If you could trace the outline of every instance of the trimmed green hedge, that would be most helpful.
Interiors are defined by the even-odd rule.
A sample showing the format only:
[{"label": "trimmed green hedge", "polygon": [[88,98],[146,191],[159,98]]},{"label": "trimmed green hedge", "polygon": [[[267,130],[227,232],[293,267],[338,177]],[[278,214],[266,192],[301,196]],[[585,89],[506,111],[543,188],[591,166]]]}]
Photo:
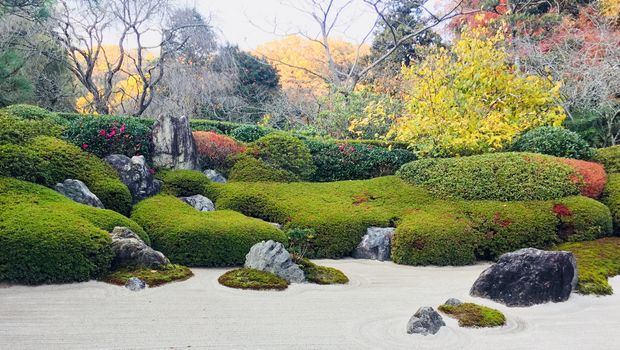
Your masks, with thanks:
[{"label": "trimmed green hedge", "polygon": [[229,181],[238,182],[292,182],[299,181],[299,177],[291,172],[285,170],[272,167],[260,159],[256,159],[248,156],[243,156],[236,160],[229,172]]},{"label": "trimmed green hedge", "polygon": [[54,191],[39,185],[3,176],[0,180],[0,281],[4,281],[27,284],[58,283],[84,281],[98,277],[107,272],[111,266],[112,254],[110,247],[111,240],[108,233],[116,226],[127,226],[139,235],[148,243],[149,239],[140,226],[123,216],[112,211],[95,208],[74,202]]},{"label": "trimmed green hedge", "polygon": [[526,153],[498,153],[456,158],[434,159],[424,159],[405,164],[398,172],[400,177],[411,183],[423,186],[436,196],[443,199],[490,200],[510,201],[521,200],[546,200],[579,194],[584,178],[575,170],[568,165],[563,163],[557,158],[545,155]]},{"label": "trimmed green hedge", "polygon": [[209,186],[211,182],[208,177],[199,171],[189,170],[165,170],[157,173],[155,177],[163,182],[162,193],[168,194],[179,197],[185,197],[200,194],[209,197],[211,191]]},{"label": "trimmed green hedge", "polygon": [[273,132],[273,130],[256,125],[243,125],[234,129],[230,132],[230,136],[235,139],[242,142],[250,143],[256,141],[261,138]]},{"label": "trimmed green hedge", "polygon": [[274,168],[285,170],[296,175],[301,179],[308,179],[312,176],[316,169],[312,159],[312,156],[308,148],[301,140],[289,134],[283,133],[271,133],[259,139],[252,144],[252,154]]},{"label": "trimmed green hedge", "polygon": [[273,240],[285,243],[287,239],[283,232],[261,220],[247,217],[237,212],[226,210],[220,210],[212,212],[199,212],[171,195],[159,195],[147,199],[137,204],[134,208],[131,218],[142,226],[151,238],[153,247],[166,255],[172,262],[190,266],[204,266],[208,267],[241,265],[245,260],[245,256],[253,245],[264,240]]},{"label": "trimmed green hedge", "polygon": [[620,145],[597,149],[595,150],[594,159],[595,161],[604,165],[605,169],[608,173],[620,173]]},{"label": "trimmed green hedge", "polygon": [[43,108],[37,106],[25,104],[18,104],[12,105],[0,109],[0,112],[4,112],[12,115],[20,119],[29,120],[36,120],[51,119],[55,117],[55,113],[49,111]]},{"label": "trimmed green hedge", "polygon": [[594,153],[587,142],[578,134],[565,128],[548,126],[543,126],[525,132],[517,138],[511,147],[513,151],[520,152],[528,152],[545,154],[554,156],[586,160],[590,160]]},{"label": "trimmed green hedge", "polygon": [[608,175],[608,181],[602,196],[602,202],[606,204],[609,208],[611,212],[613,219],[614,228],[615,232],[620,232],[620,173],[613,173]]},{"label": "trimmed green hedge", "polygon": [[59,126],[48,120],[30,119],[32,120],[21,119],[13,115],[4,112],[0,109],[0,145],[9,144],[22,144],[35,137],[40,136],[60,136],[62,130]]}]

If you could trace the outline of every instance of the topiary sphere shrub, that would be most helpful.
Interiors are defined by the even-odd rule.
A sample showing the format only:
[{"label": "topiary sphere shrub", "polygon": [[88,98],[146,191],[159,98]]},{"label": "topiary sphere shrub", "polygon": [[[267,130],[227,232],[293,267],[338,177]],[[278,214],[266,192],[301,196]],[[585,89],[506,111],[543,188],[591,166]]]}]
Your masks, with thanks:
[{"label": "topiary sphere shrub", "polygon": [[252,151],[255,156],[271,166],[291,172],[303,180],[310,178],[315,171],[315,167],[312,160],[312,156],[309,150],[299,138],[283,133],[272,133],[261,138],[252,144],[253,148]]},{"label": "topiary sphere shrub", "polygon": [[2,108],[0,111],[7,113],[16,117],[20,119],[29,120],[33,120],[54,119],[55,113],[49,111],[43,108],[37,106],[25,104],[15,104],[17,105],[12,105]]},{"label": "topiary sphere shrub", "polygon": [[604,164],[605,170],[609,173],[616,173],[620,172],[620,145],[602,148],[595,150],[594,160],[599,163]]},{"label": "topiary sphere shrub", "polygon": [[237,159],[229,172],[229,181],[238,182],[294,182],[299,181],[299,177],[295,174],[287,170],[276,168],[259,159],[253,158],[247,155]]},{"label": "topiary sphere shrub", "polygon": [[245,256],[253,245],[264,240],[271,240],[286,243],[286,235],[268,223],[258,219],[247,217],[240,213],[227,210],[219,210],[211,212],[200,212],[175,197],[167,195],[159,195],[147,199],[137,204],[134,208],[131,218],[136,222],[141,224],[151,239],[153,247],[166,255],[172,262],[192,266],[203,266],[207,267],[240,265],[244,263]]},{"label": "topiary sphere shrub", "polygon": [[230,134],[230,136],[237,140],[242,142],[249,143],[253,142],[273,132],[271,129],[266,128],[256,125],[251,125],[243,125],[239,127],[234,129]]},{"label": "topiary sphere shrub", "polygon": [[110,232],[116,226],[127,226],[139,235],[148,243],[149,239],[136,223],[113,211],[95,208],[77,203],[52,190],[39,185],[3,176],[0,180],[0,281],[29,284],[77,282],[97,278],[109,270],[112,259]]},{"label": "topiary sphere shrub", "polygon": [[229,157],[233,157],[245,151],[246,147],[229,137],[212,131],[195,131],[192,133],[196,143],[198,152],[200,157],[200,161],[203,167],[225,171],[230,167]]},{"label": "topiary sphere shrub", "polygon": [[581,174],[568,165],[553,157],[539,154],[525,153],[498,153],[456,158],[434,159],[424,159],[405,164],[398,172],[399,176],[408,182],[422,186],[437,197],[446,199],[450,198],[472,200],[497,200],[504,201],[527,200],[546,200],[579,194],[584,183]]},{"label": "topiary sphere shrub", "polygon": [[524,133],[516,139],[512,146],[512,151],[538,153],[561,157],[590,160],[594,154],[588,143],[575,132],[559,127],[543,126],[528,131]]},{"label": "topiary sphere shrub", "polygon": [[185,197],[200,194],[208,197],[212,194],[212,190],[210,187],[211,182],[207,176],[199,171],[189,170],[174,170],[170,171],[161,171],[156,174],[156,178],[163,182],[162,193],[164,193],[179,197]]}]

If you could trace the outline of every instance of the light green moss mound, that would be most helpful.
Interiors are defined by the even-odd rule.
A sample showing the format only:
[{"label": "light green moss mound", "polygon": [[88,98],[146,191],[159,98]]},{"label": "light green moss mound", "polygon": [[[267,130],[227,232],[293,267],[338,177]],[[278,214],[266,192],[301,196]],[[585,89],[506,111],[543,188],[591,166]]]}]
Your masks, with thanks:
[{"label": "light green moss mound", "polygon": [[192,195],[201,194],[209,198],[210,189],[209,185],[211,182],[208,177],[199,171],[189,170],[177,170],[171,171],[165,170],[157,173],[155,177],[163,182],[162,193],[168,194],[179,197],[194,196]]},{"label": "light green moss mound", "polygon": [[98,277],[107,272],[111,265],[112,253],[109,246],[111,241],[108,233],[116,226],[125,226],[130,228],[148,242],[148,237],[136,223],[117,213],[80,204],[68,199],[52,190],[39,185],[15,179],[3,177],[0,181],[0,280],[4,281],[27,284],[56,283],[84,281]]},{"label": "light green moss mound", "polygon": [[432,159],[422,159],[403,165],[398,173],[400,177],[411,183],[423,186],[438,198],[449,199],[513,201],[554,199],[580,194],[580,183],[581,175],[569,166],[560,162],[558,158],[544,155],[529,153],[498,153],[456,158]]},{"label": "light green moss mound", "polygon": [[212,212],[200,212],[175,197],[167,195],[160,195],[144,200],[135,206],[131,218],[142,226],[151,238],[153,247],[166,255],[172,262],[190,266],[232,266],[242,264],[245,260],[245,256],[253,245],[264,240],[272,240],[286,243],[287,239],[283,232],[275,228],[271,225],[259,219],[247,217],[237,212],[226,210],[219,210]]},{"label": "light green moss mound", "polygon": [[235,162],[229,173],[229,181],[238,182],[294,182],[299,181],[299,177],[289,171],[273,167],[261,160],[247,156],[243,156]]},{"label": "light green moss mound", "polygon": [[114,271],[103,277],[102,281],[113,284],[124,286],[131,277],[136,277],[144,281],[150,287],[157,287],[171,282],[187,280],[193,276],[192,272],[189,268],[179,265],[169,264],[158,269],[153,269],[141,267],[139,268],[131,268],[129,267]]},{"label": "light green moss mound", "polygon": [[620,237],[609,237],[592,241],[580,242],[572,242],[559,245],[556,250],[569,251],[575,255],[577,261],[578,277],[578,282],[577,291],[582,294],[610,295],[613,294],[613,289],[609,284],[607,278],[620,274]]},{"label": "light green moss mound", "polygon": [[336,284],[345,284],[349,282],[348,277],[340,270],[330,267],[322,266],[315,264],[309,260],[298,256],[293,255],[293,259],[296,264],[298,264],[303,271],[308,282],[325,285]]},{"label": "light green moss mound", "polygon": [[261,290],[283,290],[287,288],[289,284],[288,281],[272,273],[253,269],[242,268],[230,271],[227,272],[218,278],[218,282],[223,285],[231,288]]},{"label": "light green moss mound", "polygon": [[594,160],[595,161],[604,165],[605,169],[608,173],[616,173],[620,172],[620,145],[619,145],[599,149],[595,149]]},{"label": "light green moss mound", "polygon": [[505,325],[506,319],[504,315],[498,310],[484,306],[479,305],[472,303],[464,303],[457,306],[445,305],[445,304],[438,307],[440,311],[458,320],[461,327],[474,327],[478,328],[485,327],[497,327]]}]

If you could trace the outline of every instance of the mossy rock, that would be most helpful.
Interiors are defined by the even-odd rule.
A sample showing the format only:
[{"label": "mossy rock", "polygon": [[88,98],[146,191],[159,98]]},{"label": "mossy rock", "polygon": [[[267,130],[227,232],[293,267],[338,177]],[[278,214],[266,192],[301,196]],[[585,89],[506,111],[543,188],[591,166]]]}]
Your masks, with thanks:
[{"label": "mossy rock", "polygon": [[169,264],[157,269],[153,269],[142,267],[127,267],[110,273],[104,276],[101,280],[105,282],[117,285],[124,286],[131,277],[136,277],[142,280],[150,287],[157,287],[171,282],[187,280],[193,276],[192,271],[187,267],[180,265]]},{"label": "mossy rock", "polygon": [[307,259],[294,255],[293,256],[293,261],[300,266],[304,273],[307,281],[313,283],[325,285],[334,284],[345,284],[349,282],[348,277],[340,270],[330,267],[321,266],[314,263]]},{"label": "mossy rock", "polygon": [[556,250],[567,251],[572,252],[575,256],[577,261],[578,279],[577,291],[581,294],[610,295],[614,293],[608,282],[608,278],[620,274],[620,237],[609,237],[596,240],[581,242],[571,242],[562,244],[556,247]]},{"label": "mossy rock", "polygon": [[441,305],[438,309],[445,314],[458,320],[459,326],[464,327],[486,328],[491,327],[497,327],[505,325],[506,319],[504,315],[498,310],[484,306],[479,305],[472,303],[464,303],[459,305]]},{"label": "mossy rock", "polygon": [[241,289],[264,290],[283,290],[287,288],[289,284],[287,280],[272,273],[253,269],[243,268],[230,271],[227,272],[218,278],[219,283],[227,287]]}]

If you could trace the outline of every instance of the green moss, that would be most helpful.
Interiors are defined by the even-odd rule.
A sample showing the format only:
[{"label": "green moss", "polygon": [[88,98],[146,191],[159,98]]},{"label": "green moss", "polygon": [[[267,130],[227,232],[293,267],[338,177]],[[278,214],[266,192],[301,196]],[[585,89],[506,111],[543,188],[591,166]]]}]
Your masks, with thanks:
[{"label": "green moss", "polygon": [[155,287],[172,282],[186,280],[192,277],[193,275],[192,271],[188,268],[180,265],[169,264],[159,269],[139,268],[124,268],[110,273],[103,277],[102,281],[113,284],[124,286],[129,279],[133,277],[136,277],[146,282],[149,287]]},{"label": "green moss", "polygon": [[442,305],[437,308],[442,312],[458,320],[461,327],[496,327],[505,325],[506,319],[504,315],[498,310],[472,303],[464,303],[458,306]]},{"label": "green moss", "polygon": [[344,273],[337,269],[329,267],[322,266],[315,264],[309,260],[295,255],[293,255],[294,262],[300,266],[304,273],[307,281],[313,283],[325,285],[334,284],[345,284],[349,282],[348,277]]},{"label": "green moss", "polygon": [[40,120],[52,118],[54,117],[55,113],[49,111],[40,107],[32,105],[24,104],[17,104],[15,105],[11,105],[0,109],[0,111],[13,115],[18,118],[26,120]]},{"label": "green moss", "polygon": [[607,278],[620,274],[620,237],[609,237],[592,241],[580,242],[572,242],[559,245],[556,250],[570,251],[576,256],[579,282],[578,280],[577,291],[582,294],[609,295],[613,293],[612,287],[608,284]]},{"label": "green moss", "polygon": [[26,144],[31,139],[37,136],[59,136],[62,130],[59,126],[48,120],[30,119],[25,120],[4,112],[0,109],[0,145],[7,144]]},{"label": "green moss", "polygon": [[528,153],[498,153],[467,157],[436,159],[424,159],[405,164],[399,171],[399,176],[412,183],[425,187],[436,197],[446,199],[487,200],[513,201],[518,200],[545,200],[561,198],[566,196],[580,194],[580,183],[573,180],[582,178],[580,174],[557,158],[544,155]]},{"label": "green moss", "polygon": [[74,202],[52,190],[39,185],[10,178],[0,178],[0,280],[27,284],[58,283],[88,280],[100,276],[109,270],[112,259],[112,253],[110,249],[111,240],[108,233],[115,226],[125,226],[130,228],[148,242],[148,237],[136,223],[113,211],[94,208]]},{"label": "green moss", "polygon": [[208,177],[199,171],[189,170],[179,170],[169,171],[165,170],[157,173],[155,177],[163,182],[162,193],[169,194],[175,196],[190,196],[200,194],[210,198],[211,192],[210,186],[211,182]]},{"label": "green moss", "polygon": [[223,285],[231,288],[261,290],[283,290],[287,288],[289,284],[288,281],[272,273],[251,269],[243,268],[230,271],[227,272],[218,278],[218,282]]},{"label": "green moss", "polygon": [[232,266],[242,264],[245,260],[245,256],[253,245],[264,240],[273,240],[286,243],[286,237],[284,233],[271,225],[261,220],[247,217],[237,212],[226,210],[219,210],[212,212],[200,212],[174,197],[167,195],[159,195],[144,200],[135,206],[131,218],[142,226],[151,238],[153,247],[166,255],[172,262],[190,266]]},{"label": "green moss", "polygon": [[608,173],[620,173],[620,145],[611,146],[611,147],[596,149],[594,156],[594,160],[604,165],[605,169]]},{"label": "green moss", "polygon": [[613,223],[615,232],[620,232],[620,174],[616,173],[611,173],[613,174],[609,174],[607,183],[601,199],[604,204],[610,209],[613,220]]},{"label": "green moss", "polygon": [[261,160],[247,156],[243,156],[235,162],[229,173],[229,181],[238,182],[292,182],[299,181],[299,178],[294,174],[286,170],[274,168]]}]

